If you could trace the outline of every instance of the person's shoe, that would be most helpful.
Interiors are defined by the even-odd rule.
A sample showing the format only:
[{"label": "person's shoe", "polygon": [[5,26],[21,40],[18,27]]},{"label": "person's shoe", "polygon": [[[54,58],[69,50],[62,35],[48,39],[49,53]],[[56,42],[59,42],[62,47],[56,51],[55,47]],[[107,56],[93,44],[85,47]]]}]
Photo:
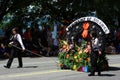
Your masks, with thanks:
[{"label": "person's shoe", "polygon": [[90,73],[90,74],[87,75],[89,76],[95,76],[95,75]]},{"label": "person's shoe", "polygon": [[98,72],[98,76],[101,76],[101,72]]},{"label": "person's shoe", "polygon": [[22,66],[18,66],[17,68],[22,68]]},{"label": "person's shoe", "polygon": [[3,67],[5,68],[9,68],[11,67],[5,66]]}]

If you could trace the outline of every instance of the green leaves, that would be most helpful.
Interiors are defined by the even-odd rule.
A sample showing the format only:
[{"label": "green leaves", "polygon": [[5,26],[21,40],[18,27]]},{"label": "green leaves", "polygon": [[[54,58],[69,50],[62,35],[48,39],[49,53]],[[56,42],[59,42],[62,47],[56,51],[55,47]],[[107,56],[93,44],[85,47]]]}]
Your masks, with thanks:
[{"label": "green leaves", "polygon": [[[65,20],[69,21],[77,19],[84,16],[88,16],[88,13],[91,12],[95,11],[97,12],[97,16],[101,19],[109,26],[109,25],[112,26],[114,25],[113,22],[115,18],[119,18],[120,10],[120,4],[119,6],[120,1],[106,0],[2,0],[2,2],[0,2],[0,21],[2,20],[4,16],[8,13],[11,13],[17,16],[25,19],[26,17],[30,17],[28,18],[27,18],[26,22],[33,21],[37,20],[36,19],[36,18],[40,18],[45,15],[50,15],[52,19],[52,22],[57,20],[58,21],[64,24],[66,23],[61,21],[64,20]],[[34,6],[34,8],[30,10],[30,5]],[[70,23],[66,24],[69,25],[69,24]]]},{"label": "green leaves", "polygon": [[[66,51],[64,52],[60,51],[58,57],[60,63],[65,66],[69,67],[71,69],[75,70],[83,66],[85,66],[89,64],[88,60],[86,59],[89,58],[89,54],[84,52],[84,50],[85,46],[83,49],[77,45],[75,44],[74,48],[69,50],[70,51]],[[62,47],[63,46],[68,43],[65,43],[65,41],[63,41],[61,42],[62,46],[60,46],[61,49],[65,49]],[[86,42],[84,41],[83,40],[82,44],[86,45]]]},{"label": "green leaves", "polygon": [[[61,47],[67,44],[68,46],[68,44],[63,41],[59,44],[63,44],[60,46],[60,50],[62,51],[60,51],[58,56],[59,62],[59,64],[62,64],[62,66],[59,66],[63,69],[68,69],[68,68],[72,70],[76,70],[81,71],[80,69],[83,67],[87,66],[89,68],[91,66],[90,63],[90,57],[89,52],[84,51],[86,50],[87,41],[85,41],[83,40],[81,44],[81,46],[79,46],[75,44],[74,48],[71,49],[67,51],[64,51],[65,48]],[[101,66],[102,70],[104,70],[108,69],[108,62],[106,57],[104,56],[106,55],[103,55],[99,57],[97,62],[99,62],[97,63]],[[84,48],[83,46],[84,44]]]}]

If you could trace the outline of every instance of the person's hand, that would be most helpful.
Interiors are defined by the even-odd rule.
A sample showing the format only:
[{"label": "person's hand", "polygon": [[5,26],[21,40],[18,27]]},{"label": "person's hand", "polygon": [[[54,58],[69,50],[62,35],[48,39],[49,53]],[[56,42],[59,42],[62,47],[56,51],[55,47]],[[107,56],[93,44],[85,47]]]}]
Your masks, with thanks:
[{"label": "person's hand", "polygon": [[14,42],[10,42],[9,45],[12,45],[13,43]]},{"label": "person's hand", "polygon": [[26,49],[22,49],[22,52],[26,51],[24,50]]},{"label": "person's hand", "polygon": [[103,53],[100,51],[98,51],[99,55],[101,55]]},{"label": "person's hand", "polygon": [[12,46],[13,42],[11,42],[7,45],[10,47]]}]

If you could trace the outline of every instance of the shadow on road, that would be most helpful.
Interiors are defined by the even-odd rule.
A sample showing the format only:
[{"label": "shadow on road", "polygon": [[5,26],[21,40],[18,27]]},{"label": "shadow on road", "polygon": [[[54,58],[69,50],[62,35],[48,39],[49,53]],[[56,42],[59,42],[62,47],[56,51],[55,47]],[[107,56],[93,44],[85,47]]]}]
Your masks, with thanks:
[{"label": "shadow on road", "polygon": [[[111,65],[107,71],[119,71],[120,69],[120,67],[113,67]],[[103,74],[100,76],[109,76],[107,77],[117,76],[114,74]]]},{"label": "shadow on road", "polygon": [[22,67],[25,68],[37,68],[39,66],[24,66],[26,67]]},{"label": "shadow on road", "polygon": [[116,71],[120,70],[120,67],[111,67],[113,66],[109,67],[108,71]]},{"label": "shadow on road", "polygon": [[101,76],[106,76],[111,77],[116,75],[114,74],[101,74]]}]

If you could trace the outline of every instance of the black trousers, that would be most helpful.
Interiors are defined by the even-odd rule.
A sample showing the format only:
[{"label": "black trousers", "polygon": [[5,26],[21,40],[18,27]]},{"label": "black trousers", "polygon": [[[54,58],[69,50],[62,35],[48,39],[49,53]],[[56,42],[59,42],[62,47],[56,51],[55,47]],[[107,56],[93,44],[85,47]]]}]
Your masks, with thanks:
[{"label": "black trousers", "polygon": [[91,74],[95,74],[95,70],[96,72],[97,70],[98,74],[101,72],[100,67],[100,65],[98,65],[97,61],[99,57],[98,51],[93,51],[90,55],[91,62],[90,60],[91,65],[91,69],[90,70]]},{"label": "black trousers", "polygon": [[21,54],[21,51],[16,48],[12,47],[10,52],[10,56],[6,66],[10,68],[12,63],[15,56],[17,55],[18,59],[19,65],[21,68],[23,66]]}]

